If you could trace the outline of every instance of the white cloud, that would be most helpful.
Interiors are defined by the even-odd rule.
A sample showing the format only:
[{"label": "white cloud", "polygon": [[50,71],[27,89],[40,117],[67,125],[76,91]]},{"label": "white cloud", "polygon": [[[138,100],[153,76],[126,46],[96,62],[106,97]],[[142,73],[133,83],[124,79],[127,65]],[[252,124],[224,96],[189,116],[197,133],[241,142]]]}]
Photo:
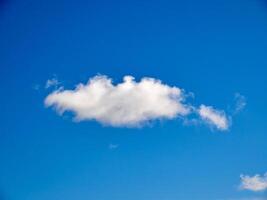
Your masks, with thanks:
[{"label": "white cloud", "polygon": [[257,174],[253,176],[243,175],[240,176],[241,180],[241,183],[240,188],[244,190],[250,190],[256,192],[267,190],[267,173],[266,173],[262,176],[261,176]]},{"label": "white cloud", "polygon": [[[159,80],[152,78],[143,78],[138,82],[131,76],[125,76],[120,84],[113,84],[111,79],[106,76],[96,76],[88,80],[86,84],[78,84],[74,90],[65,90],[61,87],[48,95],[45,100],[46,107],[54,107],[59,114],[69,111],[73,113],[75,121],[90,120],[94,120],[106,125],[117,127],[136,127],[141,126],[150,121],[160,119],[173,119],[179,117],[183,119],[185,124],[193,124],[197,125],[201,121],[203,121],[219,130],[223,131],[228,129],[230,124],[230,117],[227,117],[224,111],[221,111],[209,106],[202,105],[197,108],[185,102],[186,98],[193,93],[185,94],[183,90],[177,87],[171,86],[164,84]],[[60,84],[56,79],[47,80],[47,87]],[[197,113],[198,118],[194,118]],[[191,113],[193,117],[189,117]]]},{"label": "white cloud", "polygon": [[105,76],[95,76],[89,80],[87,84],[80,84],[73,90],[58,90],[48,95],[45,101],[45,106],[53,106],[61,114],[68,110],[75,114],[75,119],[79,121],[84,120],[95,120],[103,124],[114,126],[123,126],[130,127],[139,126],[146,122],[157,119],[172,119],[178,116],[183,116],[189,114],[191,108],[182,102],[184,102],[184,96],[183,91],[179,88],[166,85],[159,80],[151,78],[143,78],[137,83],[132,76],[126,76],[123,78],[123,82],[116,85],[113,84],[111,79]]},{"label": "white cloud", "polygon": [[198,114],[199,114],[202,120],[203,120],[207,123],[211,125],[216,127],[218,129],[222,130],[226,130],[229,128],[230,122],[225,113],[224,112],[224,111],[214,109],[214,108],[210,106],[206,106],[202,104],[198,110]]},{"label": "white cloud", "polygon": [[51,79],[49,79],[47,80],[45,86],[46,90],[47,89],[51,87],[57,87],[60,83],[55,77]]}]

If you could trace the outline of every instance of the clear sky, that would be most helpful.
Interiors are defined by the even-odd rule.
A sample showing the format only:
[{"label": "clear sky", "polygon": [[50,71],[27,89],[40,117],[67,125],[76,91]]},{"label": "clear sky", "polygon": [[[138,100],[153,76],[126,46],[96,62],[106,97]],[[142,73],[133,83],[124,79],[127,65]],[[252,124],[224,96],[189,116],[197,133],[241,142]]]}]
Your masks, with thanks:
[{"label": "clear sky", "polygon": [[[267,2],[263,0],[190,0],[186,1],[154,0],[95,1],[45,0],[0,0],[0,85],[1,89],[0,142],[0,199],[7,200],[256,200],[261,200],[266,197],[267,180],[267,130]],[[99,74],[103,74],[97,80],[113,78],[113,92],[105,96],[105,102],[97,103],[88,108],[89,101],[79,101],[71,96],[61,96],[67,90],[74,90],[77,84],[82,83],[85,87],[91,84],[86,82]],[[136,78],[135,84],[141,83],[144,77],[151,77],[162,81],[162,83],[149,79],[160,88],[164,83],[167,91],[175,88],[184,94],[184,102],[151,88],[145,95],[138,96],[141,86],[132,92],[121,94],[117,84],[122,82],[125,75],[130,75]],[[181,115],[182,111],[175,106],[190,107],[190,114]],[[202,104],[210,108],[205,117],[199,113]],[[69,111],[59,115],[56,106]],[[146,109],[147,115],[134,113],[140,110]],[[46,102],[48,95],[56,94],[55,98]],[[131,113],[136,121],[132,122],[128,117]],[[77,88],[71,95],[83,92]],[[104,110],[102,114],[92,112],[98,112]],[[159,92],[158,97],[154,92]]]}]

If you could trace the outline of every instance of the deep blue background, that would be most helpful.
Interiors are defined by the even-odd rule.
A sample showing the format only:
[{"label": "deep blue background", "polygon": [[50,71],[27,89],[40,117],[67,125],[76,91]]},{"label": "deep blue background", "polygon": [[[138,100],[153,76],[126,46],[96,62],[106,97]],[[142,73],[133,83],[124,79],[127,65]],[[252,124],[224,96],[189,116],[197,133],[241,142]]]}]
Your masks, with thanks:
[{"label": "deep blue background", "polygon": [[[251,174],[267,172],[267,106],[267,9],[266,2],[258,0],[202,0],[175,1],[163,0],[121,1],[19,0],[1,0],[0,5],[0,85],[1,89],[0,104],[0,192],[4,199],[19,200],[74,200],[219,200],[266,195],[252,193],[238,190],[240,173]],[[104,74],[113,78],[115,83],[120,82],[122,77],[127,74],[135,76],[138,80],[144,76],[157,78],[170,85],[177,86],[195,94],[194,104],[198,105],[202,103],[226,110],[230,115],[234,104],[234,94],[238,92],[245,96],[248,103],[244,111],[233,117],[233,123],[229,131],[225,133],[214,131],[205,126],[184,126],[180,120],[157,122],[152,126],[139,129],[132,129],[104,127],[94,122],[73,123],[69,115],[60,117],[51,110],[44,107],[43,101],[48,92],[44,87],[46,80],[56,75],[66,88],[73,88],[75,84],[86,81],[98,73]],[[119,144],[118,148],[112,150],[108,148],[109,144]],[[33,89],[39,86],[39,90]]]}]

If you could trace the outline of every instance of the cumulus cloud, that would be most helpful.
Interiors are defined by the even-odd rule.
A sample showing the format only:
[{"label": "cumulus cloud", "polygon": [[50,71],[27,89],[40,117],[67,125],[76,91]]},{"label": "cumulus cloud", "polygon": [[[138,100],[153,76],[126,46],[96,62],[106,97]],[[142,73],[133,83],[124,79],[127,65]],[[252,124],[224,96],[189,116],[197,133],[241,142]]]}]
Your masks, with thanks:
[{"label": "cumulus cloud", "polygon": [[212,108],[214,107],[204,105],[202,104],[198,110],[198,113],[202,119],[202,120],[211,125],[216,127],[217,128],[221,130],[227,130],[230,124],[229,120],[226,115],[224,111],[219,110]]},{"label": "cumulus cloud", "polygon": [[[45,100],[46,107],[53,107],[60,114],[69,111],[73,113],[75,121],[90,120],[94,120],[106,125],[117,127],[134,127],[141,126],[148,122],[158,119],[167,119],[182,118],[185,122],[190,121],[198,122],[199,120],[203,121],[219,130],[227,130],[229,127],[229,119],[224,112],[209,106],[202,105],[198,108],[193,106],[186,102],[186,97],[193,93],[186,94],[183,90],[177,87],[164,84],[159,80],[152,78],[143,78],[139,81],[135,81],[134,77],[130,76],[124,76],[122,83],[114,84],[111,79],[106,76],[94,76],[85,84],[79,84],[72,90],[65,90],[62,88],[56,90],[48,95]],[[60,82],[52,79],[47,82],[48,87]],[[194,117],[189,117],[190,114]]]},{"label": "cumulus cloud", "polygon": [[139,126],[146,122],[156,119],[172,119],[178,116],[182,116],[186,115],[190,112],[190,108],[184,103],[184,97],[183,90],[179,88],[166,85],[159,80],[152,78],[143,78],[137,83],[132,76],[126,76],[123,78],[123,82],[116,85],[113,84],[111,79],[105,76],[95,76],[89,80],[87,84],[80,84],[73,90],[58,90],[48,95],[45,101],[45,106],[53,106],[59,113],[63,113],[66,111],[72,111],[75,115],[75,119],[79,121],[84,120],[95,120],[103,124],[114,126]]},{"label": "cumulus cloud", "polygon": [[267,190],[267,173],[266,173],[262,176],[258,174],[257,174],[253,176],[243,175],[240,176],[241,180],[240,188],[244,190],[248,190],[256,192]]}]

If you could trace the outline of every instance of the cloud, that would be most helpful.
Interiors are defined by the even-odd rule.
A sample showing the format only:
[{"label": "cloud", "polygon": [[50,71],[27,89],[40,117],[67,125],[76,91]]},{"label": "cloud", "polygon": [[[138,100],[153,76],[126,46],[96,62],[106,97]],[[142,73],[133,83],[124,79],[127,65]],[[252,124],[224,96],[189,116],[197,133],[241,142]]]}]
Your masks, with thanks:
[{"label": "cloud", "polygon": [[[59,88],[48,95],[45,100],[46,107],[53,107],[60,115],[68,111],[74,113],[74,121],[94,120],[102,124],[117,127],[139,127],[154,120],[163,119],[167,119],[182,118],[185,124],[191,124],[192,121],[196,125],[199,121],[203,121],[219,130],[223,131],[228,129],[230,124],[229,120],[224,111],[217,110],[210,106],[206,106],[202,104],[199,108],[193,106],[186,102],[186,98],[193,93],[185,94],[184,90],[177,87],[164,84],[159,80],[146,77],[136,82],[133,76],[124,76],[123,81],[115,85],[109,77],[100,75],[90,78],[86,84],[79,83],[73,90],[66,90]],[[48,87],[59,82],[52,79],[47,82]]]},{"label": "cloud", "polygon": [[234,113],[236,114],[243,110],[245,107],[247,103],[246,102],[246,98],[242,95],[240,93],[236,93],[235,96],[235,109]]},{"label": "cloud", "polygon": [[256,192],[267,190],[267,173],[266,173],[262,176],[261,176],[257,174],[253,176],[243,175],[240,176],[241,180],[240,188],[244,190],[248,190]]},{"label": "cloud", "polygon": [[230,124],[229,120],[224,112],[224,111],[214,109],[213,107],[204,105],[202,104],[198,110],[198,114],[199,114],[202,120],[211,125],[216,127],[217,128],[221,130],[226,130],[228,129]]},{"label": "cloud", "polygon": [[87,84],[80,84],[73,90],[58,90],[48,95],[45,101],[45,106],[53,106],[59,113],[63,113],[66,111],[72,111],[75,115],[75,120],[79,121],[86,120],[95,120],[103,124],[109,125],[117,127],[121,126],[134,127],[139,126],[146,122],[157,119],[172,119],[178,116],[182,116],[187,115],[190,111],[190,107],[183,103],[184,99],[183,89],[166,85],[159,80],[152,78],[143,78],[137,83],[132,76],[126,76],[123,78],[123,82],[116,85],[113,84],[111,79],[105,76],[95,76],[89,80]]},{"label": "cloud", "polygon": [[54,76],[52,79],[48,79],[46,82],[45,87],[47,89],[51,87],[57,87],[60,83]]}]

